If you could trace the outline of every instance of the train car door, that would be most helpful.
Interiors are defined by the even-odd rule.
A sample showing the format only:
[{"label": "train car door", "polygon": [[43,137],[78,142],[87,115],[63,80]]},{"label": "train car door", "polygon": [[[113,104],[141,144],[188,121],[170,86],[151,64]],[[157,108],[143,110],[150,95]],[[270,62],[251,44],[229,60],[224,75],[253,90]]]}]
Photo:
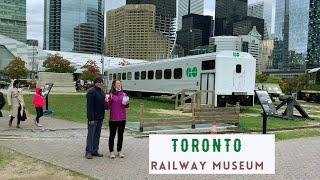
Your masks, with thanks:
[{"label": "train car door", "polygon": [[[214,84],[215,82],[214,73],[202,73],[201,76],[201,83],[200,90],[210,91],[214,91]],[[202,92],[201,103],[204,104],[208,104],[213,105],[214,101],[214,96],[213,92]]]},{"label": "train car door", "polygon": [[233,82],[233,86],[235,90],[235,91],[240,92],[241,92],[241,89],[242,91],[244,84],[245,86],[245,73],[243,68],[241,64],[237,64],[236,66],[236,70],[234,71]]}]

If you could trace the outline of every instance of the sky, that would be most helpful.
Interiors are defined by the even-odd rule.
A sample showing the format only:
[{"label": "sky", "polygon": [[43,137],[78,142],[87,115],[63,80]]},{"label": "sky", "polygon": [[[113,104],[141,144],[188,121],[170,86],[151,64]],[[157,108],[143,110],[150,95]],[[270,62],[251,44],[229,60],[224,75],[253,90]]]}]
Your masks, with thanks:
[{"label": "sky", "polygon": [[[39,46],[41,46],[42,48],[43,40],[43,34],[44,12],[44,0],[27,0],[27,38],[30,39],[35,39],[39,41]],[[106,0],[105,3],[105,7],[106,11],[110,10],[111,9],[117,8],[123,5],[124,5],[126,0]],[[214,16],[214,14],[215,0],[204,0],[205,4],[204,15],[209,15]],[[262,0],[248,0],[248,4],[253,3]]]}]

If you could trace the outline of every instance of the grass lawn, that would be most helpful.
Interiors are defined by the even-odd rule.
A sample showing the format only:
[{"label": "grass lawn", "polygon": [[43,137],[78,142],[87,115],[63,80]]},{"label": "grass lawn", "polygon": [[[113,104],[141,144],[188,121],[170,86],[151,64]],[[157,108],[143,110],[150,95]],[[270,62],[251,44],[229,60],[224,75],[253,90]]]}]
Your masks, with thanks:
[{"label": "grass lawn", "polygon": [[11,150],[6,148],[0,147],[0,179],[64,179],[89,180],[94,179],[80,173],[64,169],[45,162],[40,160],[35,159],[30,157]]},{"label": "grass lawn", "polygon": [[[84,123],[86,122],[86,95],[55,95],[51,94],[49,98],[49,108],[54,110],[53,117],[57,118],[62,119]],[[139,108],[141,103],[143,103],[145,108],[145,117],[153,118],[166,117],[171,117],[176,115],[170,115],[155,113],[150,112],[153,109],[157,109],[174,110],[174,104],[168,98],[164,97],[155,97],[147,99],[137,99],[131,98],[130,103],[130,107],[127,112],[128,121],[138,121]],[[320,117],[315,117],[316,121],[298,120],[300,119],[290,120],[281,119],[279,118],[269,117],[267,124],[268,129],[287,128],[292,127],[305,126],[313,122],[320,122]],[[240,123],[238,129],[245,132],[255,130],[262,130],[262,116],[260,115],[256,117],[241,117]],[[253,107],[247,107],[241,106],[241,114],[255,115],[260,114],[261,110],[260,104]],[[34,108],[31,102],[33,95],[26,95],[24,96],[27,107],[31,114],[35,114]],[[106,119],[108,119],[108,112],[106,115]],[[8,109],[7,105],[4,109]]]},{"label": "grass lawn", "polygon": [[[297,119],[291,120],[287,120],[279,118],[272,117],[268,117],[267,123],[267,127],[268,129],[285,128],[303,126],[307,126],[310,121],[308,120],[301,120]],[[257,116],[259,117],[241,117],[240,120],[239,129],[244,131],[255,130],[262,130],[262,122],[263,124],[262,116]]]},{"label": "grass lawn", "polygon": [[284,140],[300,138],[311,137],[320,136],[320,129],[308,129],[304,130],[297,130],[281,132],[275,132],[276,140]]},{"label": "grass lawn", "polygon": [[[85,123],[87,121],[86,116],[86,95],[57,95],[53,94],[49,96],[49,109],[54,110],[53,117],[72,121]],[[145,99],[137,99],[131,98],[130,103],[130,107],[127,112],[127,121],[138,121],[138,116],[139,112],[140,104],[143,103],[145,108],[145,117],[153,118],[162,117],[170,117],[170,115],[163,115],[156,113],[150,113],[151,109],[159,109],[174,110],[174,104],[169,102],[166,98],[152,98],[147,100]],[[35,110],[33,106],[32,101],[33,95],[24,95],[25,102],[28,110],[29,110],[30,114],[35,114]],[[4,109],[8,110],[7,104]],[[107,111],[106,118],[109,116]]]},{"label": "grass lawn", "polygon": [[259,105],[254,105],[256,106],[251,107],[253,106],[241,106],[240,109],[240,113],[261,113],[262,111],[261,106]]},{"label": "grass lawn", "polygon": [[8,153],[1,149],[0,150],[0,168],[2,168],[7,164],[9,164],[7,163],[13,160],[13,157],[12,156],[8,156]]}]

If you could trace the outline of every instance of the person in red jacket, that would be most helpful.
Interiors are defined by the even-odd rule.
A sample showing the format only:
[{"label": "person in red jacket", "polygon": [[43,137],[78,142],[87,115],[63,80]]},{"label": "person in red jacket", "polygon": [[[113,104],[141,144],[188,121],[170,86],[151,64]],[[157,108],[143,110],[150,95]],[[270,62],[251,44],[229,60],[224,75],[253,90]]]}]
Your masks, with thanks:
[{"label": "person in red jacket", "polygon": [[41,91],[42,93],[42,89],[38,87],[37,87],[35,91],[35,94],[33,98],[33,103],[35,107],[37,116],[36,117],[35,122],[36,126],[41,127],[43,126],[39,123],[40,116],[41,118],[43,115],[43,107],[45,103],[44,96],[43,98]]}]

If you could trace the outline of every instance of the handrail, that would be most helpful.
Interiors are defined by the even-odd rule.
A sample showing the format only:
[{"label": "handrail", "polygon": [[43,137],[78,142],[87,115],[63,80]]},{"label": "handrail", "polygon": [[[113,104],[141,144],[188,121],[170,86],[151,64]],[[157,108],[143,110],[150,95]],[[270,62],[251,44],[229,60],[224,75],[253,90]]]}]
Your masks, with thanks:
[{"label": "handrail", "polygon": [[188,92],[195,92],[198,90],[191,90],[183,89],[179,91],[173,95],[168,98],[171,98],[172,99],[181,94],[183,91]]}]

